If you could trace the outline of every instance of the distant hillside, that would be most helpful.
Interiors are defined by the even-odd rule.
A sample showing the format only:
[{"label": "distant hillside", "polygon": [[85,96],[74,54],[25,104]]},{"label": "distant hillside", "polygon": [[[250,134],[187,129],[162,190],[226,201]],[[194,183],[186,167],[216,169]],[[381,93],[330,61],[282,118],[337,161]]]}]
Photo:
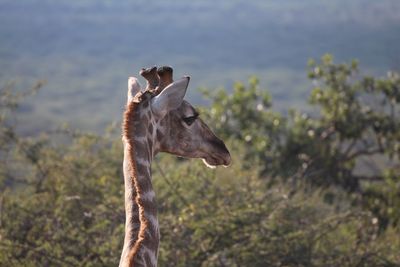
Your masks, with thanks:
[{"label": "distant hillside", "polygon": [[250,74],[260,75],[262,83],[271,90],[279,109],[286,109],[288,105],[301,105],[307,85],[305,67],[309,57],[318,57],[327,52],[335,54],[337,61],[359,58],[363,69],[379,74],[389,69],[400,69],[400,2],[396,0],[352,0],[320,1],[316,0],[252,1],[237,0],[233,1],[131,1],[126,0],[112,1],[104,0],[68,1],[34,0],[8,1],[0,0],[0,79],[2,84],[11,80],[16,80],[18,89],[27,86],[39,79],[48,79],[48,84],[26,109],[26,131],[33,132],[37,129],[68,122],[74,126],[92,130],[99,130],[112,121],[119,120],[124,101],[127,76],[136,74],[141,67],[157,64],[174,65],[177,75],[192,74],[191,97],[198,96],[193,89],[200,86],[229,86],[235,80],[245,81]]}]

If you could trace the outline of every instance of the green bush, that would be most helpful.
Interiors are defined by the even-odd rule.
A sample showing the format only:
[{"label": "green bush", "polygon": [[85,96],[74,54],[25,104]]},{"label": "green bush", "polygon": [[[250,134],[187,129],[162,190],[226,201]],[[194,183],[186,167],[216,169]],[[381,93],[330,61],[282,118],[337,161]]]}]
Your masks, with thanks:
[{"label": "green bush", "polygon": [[[161,154],[153,164],[153,179],[158,201],[161,238],[159,266],[400,266],[399,190],[399,118],[398,108],[400,81],[396,74],[391,74],[386,78],[359,77],[356,63],[335,65],[330,56],[325,56],[320,64],[310,61],[310,76],[316,85],[310,96],[310,103],[316,107],[314,113],[308,115],[294,109],[284,115],[271,110],[271,97],[260,89],[256,78],[251,78],[248,85],[237,83],[230,95],[224,90],[203,92],[211,101],[211,108],[202,110],[201,115],[227,142],[233,157],[233,164],[228,168],[208,169],[198,160],[184,160]],[[22,95],[12,93],[12,88],[3,88],[0,95],[0,266],[114,266],[118,263],[123,240],[124,216],[121,140],[111,131],[101,136],[73,131],[65,128],[53,133],[42,133],[36,137],[22,136],[18,134],[15,116]],[[378,163],[380,170],[372,175],[364,173],[366,157]]]}]

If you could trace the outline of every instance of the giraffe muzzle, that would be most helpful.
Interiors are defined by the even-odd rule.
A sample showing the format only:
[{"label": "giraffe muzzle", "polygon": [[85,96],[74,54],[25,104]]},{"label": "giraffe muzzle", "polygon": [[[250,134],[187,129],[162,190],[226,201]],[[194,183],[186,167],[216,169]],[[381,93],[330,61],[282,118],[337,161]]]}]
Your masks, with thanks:
[{"label": "giraffe muzzle", "polygon": [[208,154],[204,159],[206,164],[209,166],[217,166],[222,165],[228,167],[231,163],[231,158],[230,153],[223,141],[216,137],[209,141],[210,147],[210,149],[207,154]]}]

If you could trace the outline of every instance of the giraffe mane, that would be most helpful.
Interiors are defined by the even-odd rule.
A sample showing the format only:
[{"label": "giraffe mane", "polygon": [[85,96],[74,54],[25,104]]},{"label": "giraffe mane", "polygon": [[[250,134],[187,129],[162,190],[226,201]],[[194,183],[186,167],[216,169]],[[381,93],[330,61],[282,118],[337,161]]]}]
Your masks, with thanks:
[{"label": "giraffe mane", "polygon": [[144,214],[145,211],[141,199],[142,193],[139,185],[135,161],[135,155],[134,138],[133,138],[135,130],[134,124],[136,112],[139,105],[144,101],[149,100],[153,97],[157,95],[161,92],[163,88],[158,87],[154,89],[147,88],[145,91],[139,91],[127,105],[123,117],[122,130],[122,134],[123,138],[126,142],[128,149],[128,160],[131,166],[131,171],[130,175],[132,178],[132,182],[136,192],[135,201],[138,207],[139,213],[139,220],[140,224],[139,231],[135,239],[133,239],[134,243],[129,252],[127,257],[128,259],[128,266],[133,266],[134,261],[140,250],[142,244],[145,238],[145,233],[148,227],[148,222]]},{"label": "giraffe mane", "polygon": [[139,221],[140,223],[139,232],[136,239],[134,239],[134,244],[128,254],[128,258],[129,266],[133,266],[134,260],[138,253],[140,249],[142,243],[145,237],[145,232],[148,227],[148,223],[145,217],[144,212],[144,208],[141,201],[141,195],[142,193],[137,180],[138,179],[137,174],[135,160],[134,145],[134,141],[132,137],[134,132],[134,122],[137,106],[138,108],[139,103],[143,100],[142,96],[146,94],[147,91],[137,94],[133,100],[128,104],[124,113],[122,130],[123,134],[123,138],[126,140],[128,148],[128,159],[131,166],[131,171],[132,182],[135,189],[136,193],[135,201],[138,206],[139,212]]}]

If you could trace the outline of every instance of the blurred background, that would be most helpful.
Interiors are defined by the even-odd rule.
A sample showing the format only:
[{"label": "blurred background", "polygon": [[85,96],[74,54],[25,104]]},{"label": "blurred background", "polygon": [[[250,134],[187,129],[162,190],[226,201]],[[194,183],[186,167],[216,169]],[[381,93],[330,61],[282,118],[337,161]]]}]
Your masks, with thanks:
[{"label": "blurred background", "polygon": [[137,75],[140,68],[155,65],[173,65],[177,77],[187,74],[192,76],[189,99],[198,104],[202,103],[200,95],[195,89],[199,87],[230,87],[236,81],[246,81],[250,75],[257,75],[262,85],[270,90],[274,100],[274,108],[283,111],[292,106],[303,107],[307,98],[309,83],[305,74],[308,58],[318,58],[325,53],[332,53],[338,61],[358,59],[365,73],[381,75],[390,69],[395,70],[400,68],[400,3],[395,0],[375,1],[371,0],[299,1],[294,0],[276,1],[175,1],[109,1],[103,0],[63,1],[33,0],[13,1],[1,0],[0,5],[0,78],[2,82],[15,81],[18,88],[29,86],[38,80],[47,80],[47,85],[31,103],[25,103],[24,109],[28,126],[23,129],[29,134],[66,120],[72,126],[97,132],[113,121],[119,121],[123,107],[128,76]]},{"label": "blurred background", "polygon": [[207,169],[200,160],[178,158],[163,154],[158,155],[152,164],[153,184],[157,197],[161,236],[159,266],[249,266],[254,267],[277,266],[400,266],[400,0],[303,0],[203,1],[59,0],[0,0],[0,266],[116,266],[122,249],[124,230],[124,189],[122,167],[123,154],[120,125],[126,99],[128,76],[137,76],[141,67],[173,65],[175,78],[190,74],[191,82],[186,98],[198,108],[201,117],[224,141],[232,154],[233,162],[229,168]]}]

